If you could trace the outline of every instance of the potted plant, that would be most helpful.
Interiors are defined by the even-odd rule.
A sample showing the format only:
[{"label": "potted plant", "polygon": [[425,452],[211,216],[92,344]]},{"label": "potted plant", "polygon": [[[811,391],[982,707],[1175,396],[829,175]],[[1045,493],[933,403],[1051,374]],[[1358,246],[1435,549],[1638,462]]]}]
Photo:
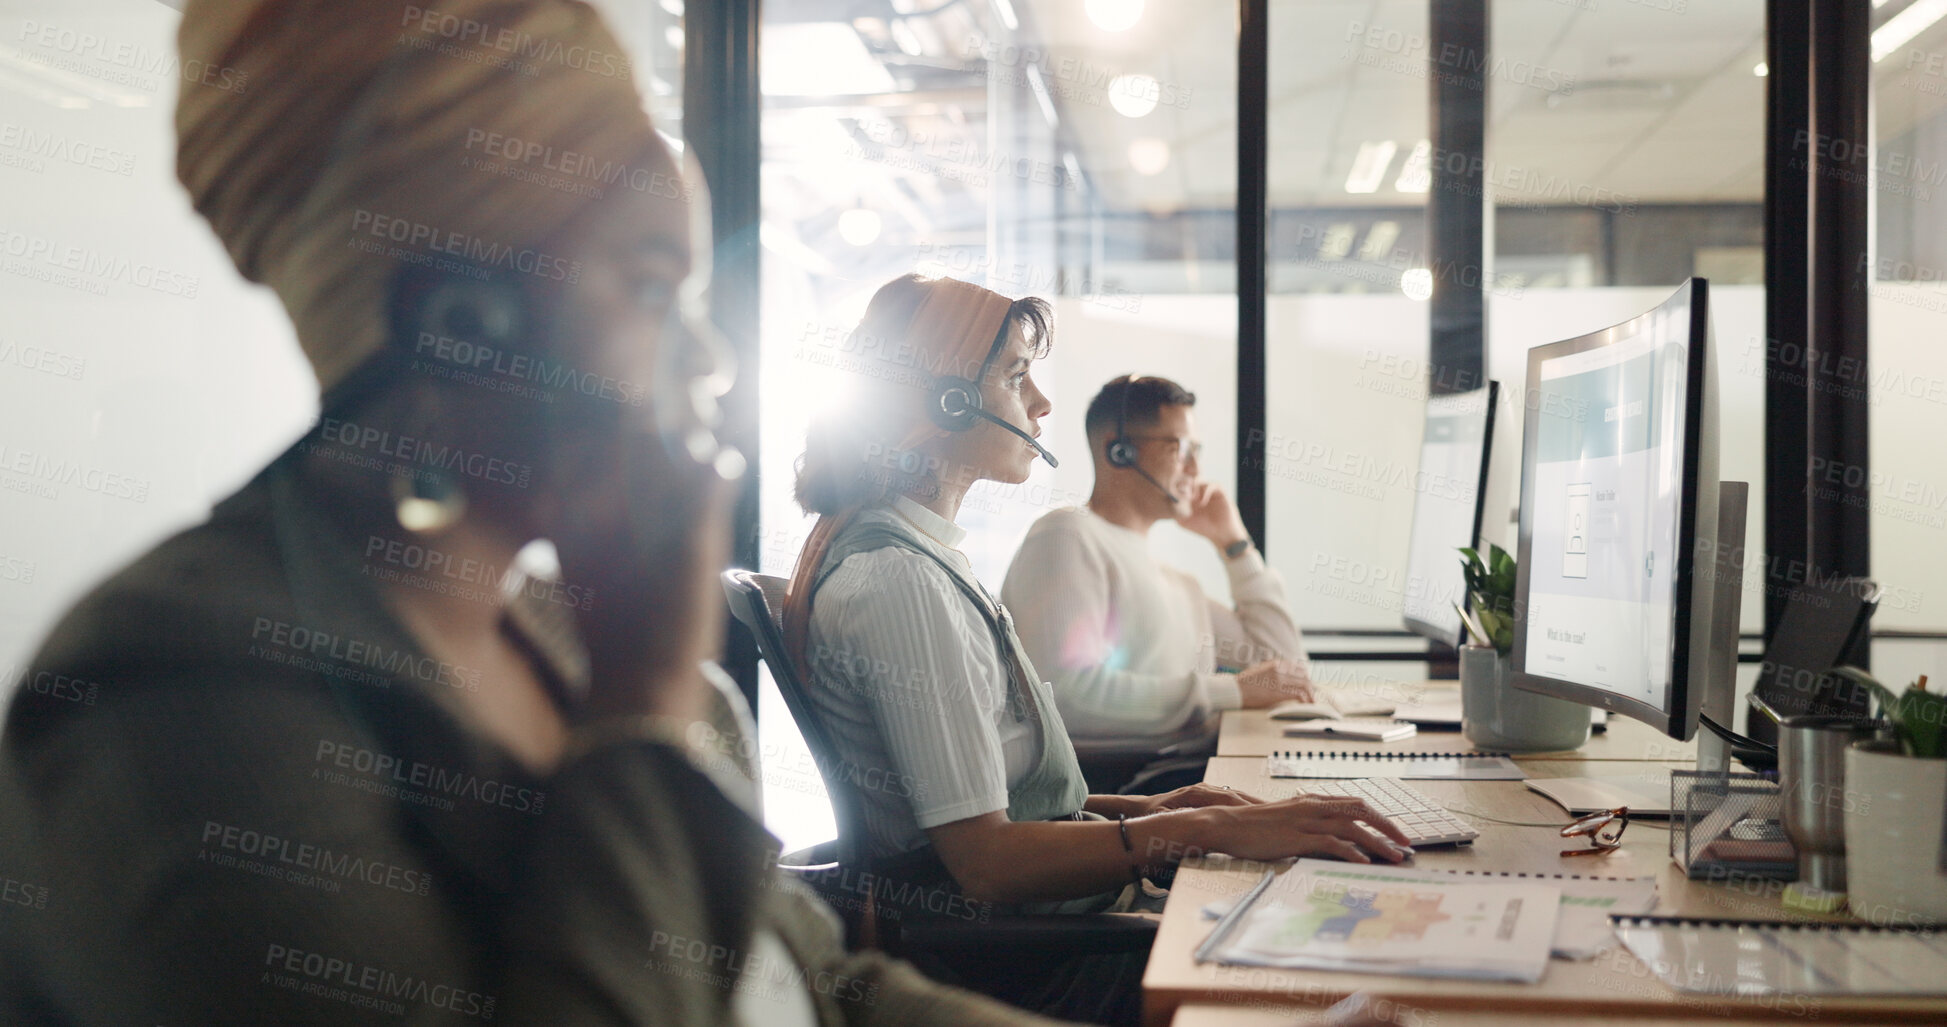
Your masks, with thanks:
[{"label": "potted plant", "polygon": [[1517,561],[1499,546],[1490,544],[1486,560],[1474,548],[1460,548],[1469,609],[1455,605],[1473,641],[1459,650],[1463,731],[1470,743],[1481,748],[1524,752],[1578,749],[1589,738],[1590,709],[1584,705],[1514,688],[1509,681],[1515,622],[1518,612],[1515,595]]},{"label": "potted plant", "polygon": [[1832,673],[1869,690],[1877,700],[1886,729],[1878,739],[1854,743],[1846,752],[1846,785],[1842,797],[1847,855],[1848,902],[1853,915],[1881,925],[1909,926],[1947,922],[1947,875],[1938,868],[1943,836],[1943,809],[1947,807],[1947,695],[1928,692],[1924,675],[1897,696],[1864,670],[1843,666]]}]

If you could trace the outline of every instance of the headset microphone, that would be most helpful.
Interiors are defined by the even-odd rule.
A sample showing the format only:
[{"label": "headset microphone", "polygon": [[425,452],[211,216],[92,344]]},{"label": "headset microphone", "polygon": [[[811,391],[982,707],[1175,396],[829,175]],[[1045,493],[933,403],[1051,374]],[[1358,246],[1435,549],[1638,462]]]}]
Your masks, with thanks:
[{"label": "headset microphone", "polygon": [[1126,375],[1122,380],[1115,435],[1107,444],[1105,454],[1109,465],[1133,470],[1160,491],[1174,505],[1180,505],[1183,501],[1140,466],[1138,448],[1126,433],[1126,419],[1129,393],[1138,379]]},{"label": "headset microphone", "polygon": [[1131,469],[1135,470],[1139,475],[1155,487],[1174,505],[1180,505],[1182,500],[1141,467],[1132,465]]}]

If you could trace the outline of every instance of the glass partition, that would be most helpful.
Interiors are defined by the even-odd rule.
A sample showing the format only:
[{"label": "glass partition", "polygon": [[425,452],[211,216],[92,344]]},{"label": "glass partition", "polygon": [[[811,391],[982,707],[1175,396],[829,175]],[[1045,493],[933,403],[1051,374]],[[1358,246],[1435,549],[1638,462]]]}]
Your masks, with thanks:
[{"label": "glass partition", "polygon": [[[1425,394],[1430,278],[1425,211],[1430,181],[1427,0],[1350,3],[1273,0],[1270,6],[1266,355],[1268,404],[1263,444],[1269,561],[1284,576],[1295,616],[1319,652],[1324,630],[1403,631],[1404,570]],[[1338,684],[1425,678],[1423,663],[1318,663],[1314,676]],[[1409,661],[1425,648],[1414,639],[1365,636],[1333,648],[1399,649]]]},{"label": "glass partition", "polygon": [[[1947,453],[1938,442],[1947,420],[1947,262],[1947,27],[1940,4],[1876,5],[1871,51],[1875,142],[1870,151],[1870,180],[1875,210],[1871,266],[1859,269],[1857,286],[1868,289],[1869,351],[1866,368],[1834,371],[1839,381],[1865,389],[1870,405],[1870,456],[1868,468],[1809,467],[1808,489],[1834,496],[1864,479],[1869,492],[1873,577],[1884,589],[1874,621],[1875,631],[1924,636],[1876,638],[1872,653],[1874,673],[1898,688],[1922,674],[1940,675],[1947,652]],[[1820,140],[1829,152],[1846,141]],[[1865,151],[1852,164],[1867,166]]]},{"label": "glass partition", "polygon": [[[763,93],[762,571],[788,576],[811,524],[789,496],[808,421],[824,404],[844,401],[848,378],[863,366],[852,330],[875,289],[909,271],[958,277],[1009,294],[1047,297],[1057,313],[1053,353],[1034,374],[1054,405],[1041,439],[1062,461],[1058,471],[1039,464],[1023,485],[975,487],[962,506],[963,547],[983,581],[996,590],[1028,525],[1051,508],[1085,503],[1093,478],[1081,420],[1090,397],[1108,379],[1129,372],[1171,376],[1195,392],[1206,474],[1229,488],[1234,464],[1234,243],[1236,46],[1233,19],[1193,0],[981,0],[946,3],[906,0],[836,9],[827,4],[774,0],[764,6],[761,64]],[[768,677],[760,694],[770,827],[794,847],[832,836],[818,775]],[[1221,566],[1208,543],[1163,524],[1153,538],[1160,557],[1194,572],[1215,596],[1228,594]]]}]

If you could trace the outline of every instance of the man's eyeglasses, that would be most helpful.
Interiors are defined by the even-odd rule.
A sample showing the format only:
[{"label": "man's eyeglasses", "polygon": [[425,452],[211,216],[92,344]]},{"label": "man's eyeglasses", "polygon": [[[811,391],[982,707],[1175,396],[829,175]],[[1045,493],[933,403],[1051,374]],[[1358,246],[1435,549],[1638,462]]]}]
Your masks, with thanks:
[{"label": "man's eyeglasses", "polygon": [[1605,855],[1620,848],[1620,838],[1627,826],[1629,810],[1626,806],[1585,816],[1562,828],[1559,834],[1565,838],[1582,836],[1588,838],[1591,848],[1562,850],[1560,854],[1565,857],[1577,856]]},{"label": "man's eyeglasses", "polygon": [[1131,435],[1129,439],[1139,442],[1164,441],[1173,443],[1177,450],[1176,459],[1180,466],[1200,457],[1204,446],[1200,441],[1187,437],[1160,435]]}]

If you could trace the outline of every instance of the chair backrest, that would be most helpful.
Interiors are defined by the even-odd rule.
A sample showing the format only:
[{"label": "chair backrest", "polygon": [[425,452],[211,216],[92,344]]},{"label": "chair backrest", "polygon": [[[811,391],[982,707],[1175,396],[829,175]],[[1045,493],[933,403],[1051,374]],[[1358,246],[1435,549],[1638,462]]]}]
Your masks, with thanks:
[{"label": "chair backrest", "polygon": [[856,864],[866,845],[861,797],[841,773],[847,762],[836,746],[784,646],[783,614],[788,582],[782,578],[734,568],[721,575],[727,601],[733,617],[750,631],[812,756],[828,792],[838,832],[838,857],[843,863]]}]

